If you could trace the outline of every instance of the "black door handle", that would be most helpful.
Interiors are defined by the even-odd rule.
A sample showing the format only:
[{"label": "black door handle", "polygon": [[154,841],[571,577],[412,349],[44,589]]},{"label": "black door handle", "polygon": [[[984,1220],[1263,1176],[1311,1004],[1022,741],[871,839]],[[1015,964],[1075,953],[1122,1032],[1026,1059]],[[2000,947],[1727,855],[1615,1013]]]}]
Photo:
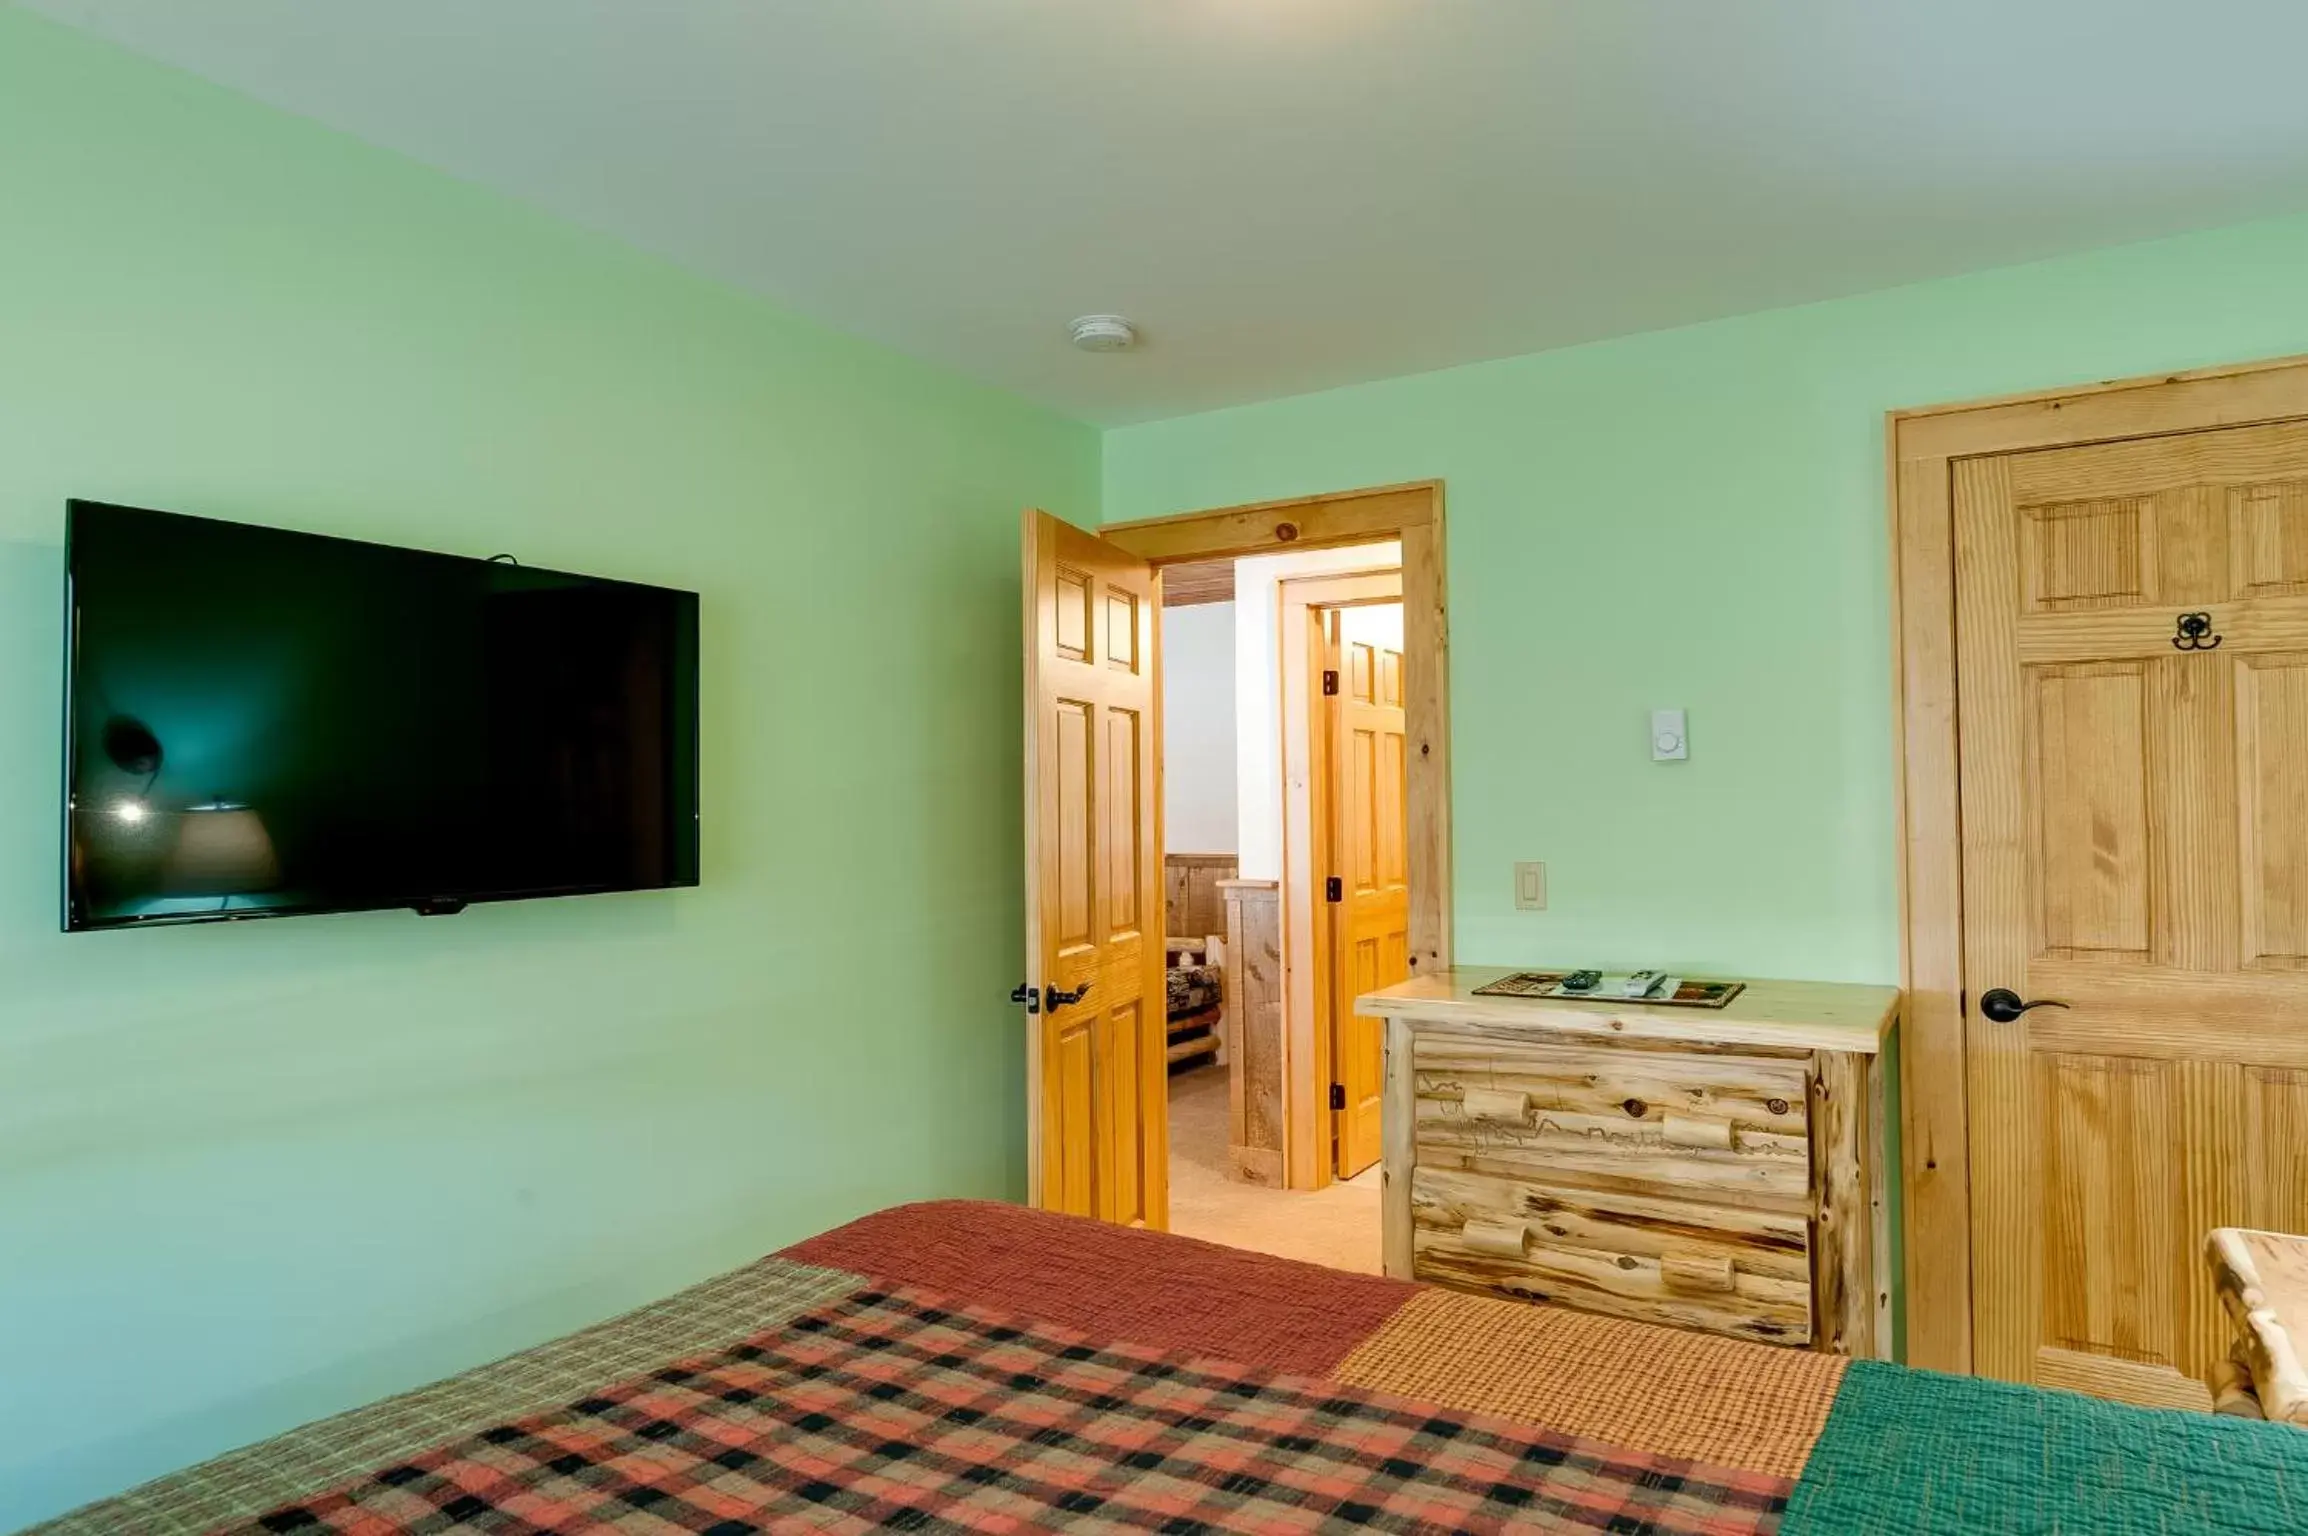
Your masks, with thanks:
[{"label": "black door handle", "polygon": [[1091,989],[1091,984],[1086,982],[1079,987],[1071,991],[1062,990],[1053,985],[1045,988],[1045,1011],[1054,1012],[1060,1007],[1078,1003],[1088,995]]},{"label": "black door handle", "polygon": [[1023,1005],[1030,1016],[1040,1012],[1040,994],[1031,984],[1021,982],[1011,993],[1009,999],[1014,1004]]},{"label": "black door handle", "polygon": [[2023,1001],[2017,993],[2005,988],[1994,988],[1982,994],[1979,1001],[1981,1013],[1991,1021],[1999,1023],[2012,1023],[2032,1009],[2044,1007],[2069,1008],[2069,1004],[2058,1000],[2046,999]]}]

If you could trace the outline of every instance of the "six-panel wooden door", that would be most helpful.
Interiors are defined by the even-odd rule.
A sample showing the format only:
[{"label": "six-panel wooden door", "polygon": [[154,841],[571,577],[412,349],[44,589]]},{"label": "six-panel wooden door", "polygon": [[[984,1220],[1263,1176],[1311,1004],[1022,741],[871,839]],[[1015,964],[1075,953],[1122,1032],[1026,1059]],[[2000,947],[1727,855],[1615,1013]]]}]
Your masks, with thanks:
[{"label": "six-panel wooden door", "polygon": [[1406,979],[1410,975],[1406,799],[1407,771],[1401,605],[1340,609],[1334,759],[1332,876],[1339,881],[1340,899],[1332,908],[1333,1006],[1338,1016],[1332,1061],[1342,1103],[1335,1113],[1336,1177],[1351,1178],[1379,1160],[1385,1024],[1351,1011],[1352,999]]},{"label": "six-panel wooden door", "polygon": [[[2203,1380],[2227,1339],[2200,1251],[2209,1229],[2226,1224],[2308,1231],[2308,424],[2277,424],[1956,461],[1953,472],[1975,1368],[1984,1374],[2147,1402],[2209,1406]],[[1981,998],[1998,987],[2045,1005],[1999,1023]]]},{"label": "six-panel wooden door", "polygon": [[1167,1226],[1167,1059],[1160,809],[1157,628],[1159,581],[1148,563],[1046,514],[1025,514],[1027,985],[1036,1006],[1028,1028],[1029,1187],[1035,1205],[1131,1225]]}]

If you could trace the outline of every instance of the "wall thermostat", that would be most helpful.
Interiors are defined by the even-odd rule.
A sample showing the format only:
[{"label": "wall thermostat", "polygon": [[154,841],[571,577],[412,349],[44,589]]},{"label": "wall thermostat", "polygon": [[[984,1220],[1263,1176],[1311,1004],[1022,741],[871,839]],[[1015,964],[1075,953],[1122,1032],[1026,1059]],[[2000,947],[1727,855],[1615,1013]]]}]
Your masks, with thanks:
[{"label": "wall thermostat", "polygon": [[1654,710],[1651,715],[1651,756],[1654,761],[1682,761],[1689,757],[1688,735],[1685,710],[1680,709]]}]

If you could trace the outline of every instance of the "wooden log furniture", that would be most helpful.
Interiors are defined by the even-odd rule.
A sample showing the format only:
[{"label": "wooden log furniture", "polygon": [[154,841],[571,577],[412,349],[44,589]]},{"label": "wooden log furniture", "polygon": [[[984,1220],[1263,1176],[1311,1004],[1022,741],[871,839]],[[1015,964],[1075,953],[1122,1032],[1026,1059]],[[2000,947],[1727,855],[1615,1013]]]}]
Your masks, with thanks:
[{"label": "wooden log furniture", "polygon": [[1226,908],[1220,885],[1235,876],[1238,861],[1234,854],[1168,853],[1165,857],[1165,947],[1169,981],[1167,1016],[1167,1059],[1172,1069],[1221,1058],[1224,1035],[1224,986],[1208,984],[1223,974],[1226,922]]},{"label": "wooden log furniture", "polygon": [[1883,1049],[1899,1018],[1900,992],[1889,986],[1753,981],[1723,1010],[1473,995],[1505,970],[1462,967],[1418,977],[1359,999],[1357,1011],[1385,1018],[1383,1261],[1388,1275],[1780,1344],[1864,1357],[1891,1357],[1889,1224],[1885,1193]]},{"label": "wooden log furniture", "polygon": [[1211,946],[1198,941],[1172,941],[1167,972],[1166,1060],[1172,1072],[1218,1061],[1223,1046],[1224,1008],[1222,996],[1223,940]]},{"label": "wooden log furniture", "polygon": [[2215,1365],[2211,1385],[2218,1411],[2308,1427],[2308,1373],[2299,1350],[2308,1340],[2308,1236],[2221,1227],[2210,1234],[2205,1247],[2216,1290],[2237,1334],[2229,1360]]}]

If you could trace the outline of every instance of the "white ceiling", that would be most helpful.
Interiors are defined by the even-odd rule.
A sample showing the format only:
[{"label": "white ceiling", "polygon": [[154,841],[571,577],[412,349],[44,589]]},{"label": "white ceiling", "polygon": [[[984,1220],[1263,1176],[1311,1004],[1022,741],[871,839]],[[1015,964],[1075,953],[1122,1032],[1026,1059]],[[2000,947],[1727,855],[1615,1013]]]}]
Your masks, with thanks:
[{"label": "white ceiling", "polygon": [[[1107,424],[1494,357],[2308,208],[2308,5],[2296,0],[22,0],[28,7],[637,244],[824,320]],[[1066,320],[1105,309],[1132,315],[1148,338],[1132,355],[1084,356],[1066,345]]]}]

